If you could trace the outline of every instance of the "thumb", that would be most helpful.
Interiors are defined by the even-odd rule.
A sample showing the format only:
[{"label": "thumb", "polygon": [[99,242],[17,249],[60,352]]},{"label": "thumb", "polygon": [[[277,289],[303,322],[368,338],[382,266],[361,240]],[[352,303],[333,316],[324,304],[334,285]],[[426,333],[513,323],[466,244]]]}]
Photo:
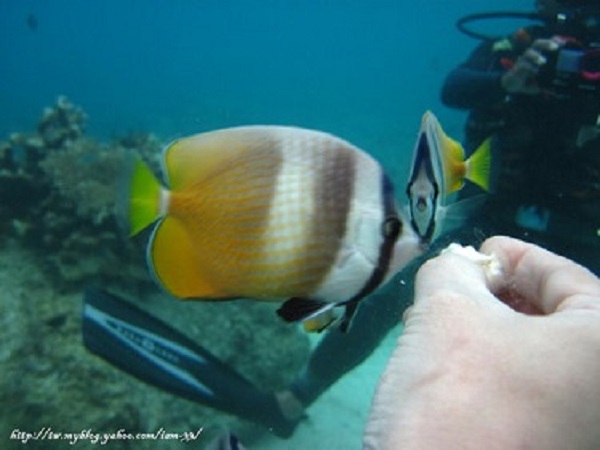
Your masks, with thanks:
[{"label": "thumb", "polygon": [[482,246],[482,252],[496,255],[502,264],[504,276],[502,282],[494,290],[499,294],[505,294],[520,301],[519,306],[522,310],[524,305],[546,314],[550,314],[557,311],[572,309],[600,310],[600,281],[593,273],[569,260],[532,244],[506,237],[495,237],[487,240]]}]

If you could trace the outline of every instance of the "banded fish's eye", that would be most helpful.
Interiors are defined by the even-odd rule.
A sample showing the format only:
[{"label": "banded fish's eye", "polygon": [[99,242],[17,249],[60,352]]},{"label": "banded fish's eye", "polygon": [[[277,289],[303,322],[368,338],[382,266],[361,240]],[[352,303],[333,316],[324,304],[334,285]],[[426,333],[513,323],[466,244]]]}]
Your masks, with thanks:
[{"label": "banded fish's eye", "polygon": [[400,234],[402,230],[402,223],[397,216],[388,216],[385,220],[382,226],[382,233],[385,238],[388,239],[396,240]]}]

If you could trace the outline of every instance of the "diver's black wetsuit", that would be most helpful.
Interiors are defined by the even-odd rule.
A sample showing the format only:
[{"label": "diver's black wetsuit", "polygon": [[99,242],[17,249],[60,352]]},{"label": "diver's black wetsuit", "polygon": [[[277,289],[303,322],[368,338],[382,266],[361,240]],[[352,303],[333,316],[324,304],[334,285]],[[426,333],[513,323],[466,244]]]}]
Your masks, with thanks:
[{"label": "diver's black wetsuit", "polygon": [[509,38],[496,42],[486,42],[474,51],[468,60],[448,75],[442,91],[442,99],[448,106],[471,110],[466,127],[466,151],[476,148],[487,137],[494,136],[494,166],[497,170],[495,187],[484,212],[476,217],[474,223],[486,234],[507,234],[537,243],[581,263],[598,274],[600,267],[600,134],[584,143],[577,142],[583,127],[594,127],[600,114],[600,79],[595,93],[582,92],[575,87],[552,93],[556,89],[550,87],[538,95],[507,95],[501,87],[500,78],[517,58],[536,38],[550,38],[555,34],[547,28],[533,27],[518,32]]},{"label": "diver's black wetsuit", "polygon": [[[442,91],[442,99],[448,106],[472,110],[466,128],[466,151],[475,149],[486,137],[495,136],[493,166],[499,167],[495,189],[482,214],[478,214],[468,226],[435,242],[437,249],[451,241],[478,246],[485,237],[497,234],[509,235],[537,243],[587,266],[598,274],[600,269],[600,137],[577,147],[576,142],[579,129],[600,114],[600,96],[592,101],[578,98],[560,99],[545,96],[506,95],[501,86],[501,76],[535,38],[550,37],[553,32],[536,26],[500,42],[486,42],[476,49],[468,60],[448,75]],[[412,279],[421,262],[416,262],[364,302],[359,309],[348,335],[333,329],[326,335],[312,354],[305,370],[292,385],[291,389],[304,404],[308,405],[345,373],[363,361],[379,343],[389,330],[399,322],[402,312],[412,302]]]}]

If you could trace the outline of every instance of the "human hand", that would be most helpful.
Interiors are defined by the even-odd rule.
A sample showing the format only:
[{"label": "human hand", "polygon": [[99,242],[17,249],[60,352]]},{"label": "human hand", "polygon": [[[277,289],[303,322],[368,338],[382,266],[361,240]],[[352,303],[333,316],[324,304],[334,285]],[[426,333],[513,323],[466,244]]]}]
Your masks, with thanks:
[{"label": "human hand", "polygon": [[510,449],[525,448],[546,449],[597,449],[600,441],[600,281],[592,273],[570,261],[530,244],[504,237],[486,240],[481,249],[483,253],[496,255],[502,269],[497,276],[487,276],[481,264],[449,252],[427,262],[419,271],[416,282],[415,304],[406,315],[405,329],[382,377],[375,397],[364,437],[364,449]]},{"label": "human hand", "polygon": [[539,94],[541,91],[537,81],[537,77],[540,70],[547,62],[547,58],[543,55],[557,50],[565,43],[557,38],[551,39],[539,39],[534,41],[530,48],[525,51],[517,60],[515,64],[509,71],[505,73],[501,79],[501,84],[504,90],[508,93],[514,94],[515,93],[533,95]]}]

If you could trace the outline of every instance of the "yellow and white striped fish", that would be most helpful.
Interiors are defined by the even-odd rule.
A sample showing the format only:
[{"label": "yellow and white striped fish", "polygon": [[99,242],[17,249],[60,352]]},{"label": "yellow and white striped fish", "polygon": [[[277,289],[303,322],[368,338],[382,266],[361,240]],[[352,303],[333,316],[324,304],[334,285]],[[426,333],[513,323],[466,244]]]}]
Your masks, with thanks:
[{"label": "yellow and white striped fish", "polygon": [[359,301],[398,271],[421,251],[417,237],[400,216],[394,200],[392,186],[376,161],[367,154],[344,140],[323,132],[283,126],[246,126],[203,133],[175,141],[165,149],[163,162],[168,188],[161,185],[148,168],[138,159],[132,170],[128,211],[131,234],[135,234],[159,218],[147,247],[148,264],[157,281],[173,296],[184,299],[217,300],[244,298],[272,301],[286,301],[277,313],[288,321],[298,321],[313,317],[335,306],[346,305],[346,312],[342,328],[347,327]]}]

